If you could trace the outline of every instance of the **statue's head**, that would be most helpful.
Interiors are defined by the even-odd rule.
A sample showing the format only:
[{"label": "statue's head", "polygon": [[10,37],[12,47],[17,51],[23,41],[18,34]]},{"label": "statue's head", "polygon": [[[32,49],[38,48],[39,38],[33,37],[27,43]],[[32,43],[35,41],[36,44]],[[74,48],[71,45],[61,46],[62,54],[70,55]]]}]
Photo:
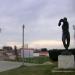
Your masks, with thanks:
[{"label": "statue's head", "polygon": [[66,23],[67,19],[65,16],[63,19]]}]

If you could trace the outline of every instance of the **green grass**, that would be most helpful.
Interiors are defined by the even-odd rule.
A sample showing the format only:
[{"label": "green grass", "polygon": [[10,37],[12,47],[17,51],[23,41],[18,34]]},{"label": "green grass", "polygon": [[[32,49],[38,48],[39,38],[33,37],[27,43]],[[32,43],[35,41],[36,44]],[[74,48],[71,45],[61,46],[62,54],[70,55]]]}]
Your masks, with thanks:
[{"label": "green grass", "polygon": [[75,73],[74,72],[66,73],[61,72],[63,73],[54,73],[50,71],[56,66],[54,65],[42,65],[40,66],[32,66],[26,67],[28,66],[22,66],[18,68],[11,70],[3,72],[0,72],[0,75],[75,75]]},{"label": "green grass", "polygon": [[35,57],[33,58],[26,58],[26,62],[34,63],[38,63],[36,64],[40,63],[41,64],[45,62],[49,61],[49,57]]},{"label": "green grass", "polygon": [[[28,58],[23,59],[26,61],[24,62],[31,63],[41,64],[45,62],[50,61],[49,57],[43,56],[38,57]],[[22,61],[21,57],[20,60],[21,61]]]}]

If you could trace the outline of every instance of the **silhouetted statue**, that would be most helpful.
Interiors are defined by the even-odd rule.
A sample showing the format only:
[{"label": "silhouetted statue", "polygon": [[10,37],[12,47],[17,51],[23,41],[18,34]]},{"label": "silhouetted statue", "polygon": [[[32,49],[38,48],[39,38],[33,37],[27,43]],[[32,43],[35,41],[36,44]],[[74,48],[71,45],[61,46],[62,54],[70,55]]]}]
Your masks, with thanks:
[{"label": "silhouetted statue", "polygon": [[62,40],[63,44],[67,51],[70,44],[70,37],[69,28],[69,24],[66,17],[64,17],[64,18],[59,20],[58,26],[62,25],[60,24],[63,23],[62,26]]}]

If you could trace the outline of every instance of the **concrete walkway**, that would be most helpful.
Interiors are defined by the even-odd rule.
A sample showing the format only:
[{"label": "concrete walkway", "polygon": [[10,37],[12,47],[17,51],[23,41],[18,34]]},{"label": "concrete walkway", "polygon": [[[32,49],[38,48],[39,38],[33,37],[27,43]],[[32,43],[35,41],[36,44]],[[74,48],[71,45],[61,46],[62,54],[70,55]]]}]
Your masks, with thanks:
[{"label": "concrete walkway", "polygon": [[23,64],[22,63],[16,62],[3,61],[0,61],[0,72],[12,69],[19,67]]},{"label": "concrete walkway", "polygon": [[[0,72],[12,69],[20,67],[22,64],[22,62],[18,62],[6,61],[0,61]],[[45,64],[40,64],[28,63],[24,63],[25,66],[32,66],[43,65],[47,65]]]}]

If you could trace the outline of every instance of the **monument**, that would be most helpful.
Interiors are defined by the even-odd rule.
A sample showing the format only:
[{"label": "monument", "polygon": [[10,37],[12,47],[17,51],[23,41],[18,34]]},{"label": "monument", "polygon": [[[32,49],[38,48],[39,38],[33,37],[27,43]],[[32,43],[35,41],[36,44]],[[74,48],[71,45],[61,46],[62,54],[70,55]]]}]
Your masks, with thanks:
[{"label": "monument", "polygon": [[69,28],[69,24],[66,17],[64,17],[64,18],[59,20],[58,26],[61,26],[61,23],[63,23],[62,26],[62,41],[65,48],[65,51],[61,53],[62,54],[58,56],[58,68],[63,69],[67,69],[74,68],[74,55],[69,51],[68,50],[70,43],[70,37]]}]

